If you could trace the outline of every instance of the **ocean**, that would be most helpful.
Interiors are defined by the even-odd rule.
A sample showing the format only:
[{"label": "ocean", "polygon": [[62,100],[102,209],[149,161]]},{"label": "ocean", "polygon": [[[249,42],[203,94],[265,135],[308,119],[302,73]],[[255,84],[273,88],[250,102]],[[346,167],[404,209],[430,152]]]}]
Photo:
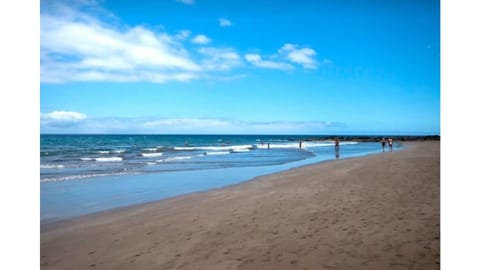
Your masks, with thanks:
[{"label": "ocean", "polygon": [[[334,142],[323,137],[282,135],[51,135],[41,134],[40,139],[40,190],[41,222],[45,223],[95,212],[168,198],[173,196],[227,186],[259,176],[313,163],[335,159],[359,156],[381,152],[380,143],[368,142],[341,141],[340,152],[335,151]],[[393,148],[401,148],[400,144],[395,144]]]}]

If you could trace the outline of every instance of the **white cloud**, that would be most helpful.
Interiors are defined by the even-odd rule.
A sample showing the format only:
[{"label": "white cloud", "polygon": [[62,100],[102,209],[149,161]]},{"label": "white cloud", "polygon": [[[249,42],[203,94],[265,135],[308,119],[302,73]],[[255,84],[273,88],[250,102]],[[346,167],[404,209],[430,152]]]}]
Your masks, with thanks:
[{"label": "white cloud", "polygon": [[219,21],[219,25],[222,27],[228,27],[232,26],[232,25],[231,21],[225,18],[220,18]]},{"label": "white cloud", "polygon": [[237,75],[233,75],[213,76],[207,76],[206,78],[210,79],[208,80],[225,81],[230,81],[239,80],[248,77],[248,75],[246,74],[235,74]]},{"label": "white cloud", "polygon": [[189,5],[193,5],[195,2],[195,0],[176,0],[176,2],[178,2]]},{"label": "white cloud", "polygon": [[301,48],[296,44],[291,44],[287,43],[281,48],[277,51],[282,55],[285,55],[287,59],[294,63],[300,64],[307,69],[316,69],[318,64],[313,58],[316,54],[315,50],[308,48]]},{"label": "white cloud", "polygon": [[[231,48],[204,48],[192,47],[191,42],[201,45],[209,44],[212,40],[204,34],[192,35],[190,30],[183,29],[170,34],[162,30],[155,30],[142,26],[124,26],[111,14],[97,6],[97,2],[80,0],[70,6],[59,4],[42,4],[40,32],[40,78],[42,83],[87,82],[91,81],[102,82],[147,82],[162,83],[172,81],[183,82],[201,78],[213,78],[226,75],[215,73],[219,71],[224,72],[243,66],[247,62],[256,67],[283,70],[292,70],[297,65],[312,69],[321,64],[326,64],[329,60],[318,62],[314,59],[316,54],[313,49],[291,44],[285,44],[276,55],[263,56],[259,54],[250,54],[240,57],[238,52]],[[218,23],[224,26],[231,25],[229,19],[221,18]],[[239,74],[227,74],[233,78]],[[107,18],[104,22],[100,20]]]},{"label": "white cloud", "polygon": [[45,126],[58,127],[70,127],[88,118],[85,114],[77,112],[65,111],[52,111],[54,112],[46,113],[41,113],[40,116],[41,121],[41,125]]},{"label": "white cloud", "polygon": [[147,129],[153,129],[176,130],[194,130],[201,129],[199,130],[214,128],[223,127],[223,128],[231,126],[231,122],[224,120],[219,119],[203,118],[205,119],[199,118],[171,118],[169,119],[161,119],[147,122],[143,123],[143,127]]},{"label": "white cloud", "polygon": [[300,47],[299,45],[295,44],[286,43],[278,50],[278,54],[271,55],[266,59],[259,54],[246,54],[245,59],[250,63],[257,67],[273,69],[286,70],[292,70],[296,67],[293,65],[301,65],[305,69],[316,69],[320,65],[325,65],[333,63],[330,59],[325,59],[319,62],[315,59],[316,53],[313,49],[306,47]]},{"label": "white cloud", "polygon": [[74,121],[86,119],[87,117],[85,114],[76,112],[64,111],[54,111],[50,113],[41,114],[41,118],[51,120],[66,121]]},{"label": "white cloud", "polygon": [[[298,134],[298,132],[306,134],[312,134],[330,130],[341,130],[347,126],[342,123],[334,123],[326,121],[309,121],[311,122],[289,121],[253,122],[243,121],[232,119],[208,118],[191,118],[183,117],[171,118],[149,117],[127,118],[90,118],[82,117],[83,113],[65,112],[63,116],[57,116],[63,114],[57,113],[41,114],[41,133],[121,133],[156,134],[161,133],[166,134],[171,133],[193,133],[197,134],[206,133],[255,134]],[[63,120],[47,121],[52,116],[55,118],[68,118],[70,121]]]},{"label": "white cloud", "polygon": [[241,66],[242,64],[241,58],[236,51],[230,48],[221,48],[207,47],[203,47],[198,50],[198,52],[208,57],[202,62],[202,66],[207,70],[230,70],[235,67]]},{"label": "white cloud", "polygon": [[345,128],[346,124],[342,123],[323,121],[273,121],[269,122],[247,122],[241,123],[245,126],[250,130],[263,133],[270,134],[316,134],[330,130],[336,130]]},{"label": "white cloud", "polygon": [[193,38],[192,38],[191,42],[193,43],[200,44],[207,44],[211,42],[211,38],[210,40],[207,36],[203,35],[197,35]]},{"label": "white cloud", "polygon": [[178,32],[175,36],[176,39],[177,37],[177,39],[182,41],[186,39],[190,36],[191,32],[192,31],[186,30],[182,30]]},{"label": "white cloud", "polygon": [[263,60],[261,56],[258,54],[245,54],[245,59],[252,64],[258,67],[271,69],[288,70],[292,70],[294,67],[290,64],[282,62],[266,60]]},{"label": "white cloud", "polygon": [[[171,36],[165,33],[156,33],[142,26],[127,28],[119,30],[104,24],[94,18],[77,11],[70,10],[61,14],[68,14],[68,16],[61,15],[41,14],[41,82],[89,81],[146,81],[152,72],[164,78],[160,81],[175,80],[182,80],[186,77],[192,78],[197,77],[201,67],[196,63],[178,40],[179,36],[186,38],[190,33],[182,30],[177,36]],[[190,76],[177,76],[186,73]]]}]

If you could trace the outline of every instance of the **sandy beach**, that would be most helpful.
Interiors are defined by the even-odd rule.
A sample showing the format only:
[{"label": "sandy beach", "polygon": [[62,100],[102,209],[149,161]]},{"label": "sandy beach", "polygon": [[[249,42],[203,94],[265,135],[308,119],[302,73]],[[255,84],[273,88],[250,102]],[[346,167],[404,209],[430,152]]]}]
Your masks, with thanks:
[{"label": "sandy beach", "polygon": [[440,141],[406,142],[406,149],[350,159],[342,159],[311,165],[257,178],[247,182],[225,188],[181,196],[157,202],[99,213],[52,224],[41,225],[41,269],[409,269],[440,269]]}]

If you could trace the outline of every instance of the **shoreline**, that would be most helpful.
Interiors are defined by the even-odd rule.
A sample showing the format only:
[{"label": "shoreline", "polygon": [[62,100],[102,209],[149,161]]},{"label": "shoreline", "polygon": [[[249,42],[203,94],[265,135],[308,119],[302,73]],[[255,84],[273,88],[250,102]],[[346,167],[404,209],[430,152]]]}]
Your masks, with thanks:
[{"label": "shoreline", "polygon": [[[41,264],[44,269],[61,269],[66,267],[62,258],[74,255],[72,268],[125,269],[135,267],[144,269],[163,268],[188,269],[198,264],[202,269],[255,269],[259,268],[284,269],[302,265],[309,269],[318,269],[319,257],[325,261],[324,267],[347,265],[353,266],[357,269],[373,269],[392,268],[392,258],[399,266],[412,264],[412,257],[428,269],[438,269],[439,251],[439,142],[406,142],[402,150],[304,165],[268,175],[264,175],[225,187],[185,194],[152,202],[109,210],[47,224],[41,226]],[[405,182],[412,181],[413,187],[424,186],[421,179],[407,170],[414,165],[416,173],[422,174],[433,183],[432,194],[426,203],[430,210],[416,218],[410,214],[416,205],[401,201],[409,206],[405,209],[392,202],[389,209],[379,207],[385,201],[376,199],[379,194],[374,192],[383,177],[395,180],[394,186],[403,191]],[[382,221],[388,225],[397,222],[387,238],[391,240],[405,234],[422,233],[422,226],[417,226],[425,216],[430,216],[428,226],[429,243],[420,246],[411,244],[423,239],[419,235],[396,247],[392,240],[376,252],[373,243],[366,243],[371,237],[377,236],[377,242],[385,242],[385,233],[381,227]],[[410,193],[401,194],[417,201],[423,201],[418,189],[407,186]],[[385,188],[383,199],[388,201],[397,196],[398,190]],[[376,168],[375,163],[384,159],[392,175]],[[398,208],[401,219],[385,220],[391,211],[396,212]],[[371,249],[364,254],[355,246],[361,242]],[[394,229],[403,224],[409,227],[397,235]],[[420,166],[423,161],[431,170],[425,170]],[[371,219],[361,218],[364,210]],[[295,257],[289,251],[290,246],[294,247]],[[432,156],[420,149],[433,151]],[[412,255],[409,250],[415,249],[420,249]],[[387,259],[381,257],[382,253],[388,253]],[[99,243],[89,243],[86,239],[94,240]],[[412,246],[407,250],[402,250],[405,245]],[[340,245],[344,247],[340,251],[335,249]],[[279,259],[274,253],[282,254]]]},{"label": "shoreline", "polygon": [[[255,178],[282,172],[288,170],[325,162],[337,160],[334,156],[332,151],[332,157],[328,158],[320,156],[315,156],[291,162],[266,166],[253,166],[221,168],[199,170],[194,174],[190,171],[183,171],[169,172],[165,175],[157,175],[157,173],[135,174],[125,175],[120,178],[113,176],[108,176],[103,179],[86,179],[89,181],[104,180],[112,182],[113,186],[118,181],[131,186],[131,193],[127,194],[124,187],[120,193],[115,194],[115,186],[110,189],[105,188],[106,185],[99,182],[94,182],[101,186],[98,189],[111,199],[115,196],[127,196],[138,193],[143,190],[137,188],[145,185],[138,185],[139,181],[146,183],[154,190],[163,190],[168,191],[161,194],[150,193],[149,196],[143,196],[141,200],[127,201],[117,201],[110,205],[103,198],[104,202],[98,205],[94,209],[84,208],[82,211],[81,205],[96,205],[96,202],[92,199],[87,203],[80,201],[73,203],[68,201],[64,204],[57,203],[56,205],[64,205],[60,208],[52,204],[58,212],[46,208],[44,214],[49,217],[41,217],[40,224],[45,225],[77,218],[87,215],[133,206],[137,206],[159,201],[179,196],[223,188],[249,181]],[[341,153],[339,160],[367,156],[373,154],[382,154],[379,149],[376,151],[371,151],[363,153]],[[83,186],[76,186],[81,182],[67,182],[61,181],[58,183],[44,183],[44,185],[54,185],[54,193],[55,185],[62,185],[64,189],[74,190],[77,188],[82,191]],[[157,180],[161,178],[171,183],[175,181],[180,184],[172,189],[169,187],[164,188]],[[206,181],[202,181],[204,184],[197,185],[194,181],[203,177],[212,178]],[[397,152],[402,149],[404,144],[400,142],[395,147]],[[79,193],[73,193],[72,196],[88,196],[91,194]],[[188,187],[191,183],[189,190],[183,190],[177,188],[181,186]],[[221,177],[219,178],[215,175],[231,175],[228,177]],[[98,201],[102,201],[102,197],[98,197]],[[169,189],[172,194],[167,194]],[[186,173],[190,176],[181,175]]]},{"label": "shoreline", "polygon": [[[100,217],[104,215],[108,215],[114,212],[129,211],[129,209],[146,206],[150,204],[154,204],[175,199],[181,199],[181,197],[186,197],[198,195],[212,191],[216,191],[244,184],[249,182],[258,180],[260,178],[271,176],[282,173],[297,169],[313,166],[320,164],[338,161],[337,159],[330,159],[328,160],[321,161],[313,163],[301,165],[283,170],[275,172],[264,174],[236,183],[225,186],[181,194],[153,201],[146,202],[137,204],[114,208],[72,217],[59,219],[54,221],[41,223],[41,231],[48,231],[58,227],[64,226],[66,224],[78,222],[82,222],[83,219],[88,219],[96,217]],[[383,153],[370,153],[360,156],[348,157],[340,159],[345,160],[366,157],[372,155],[377,155]],[[403,149],[398,151],[405,150]]]}]

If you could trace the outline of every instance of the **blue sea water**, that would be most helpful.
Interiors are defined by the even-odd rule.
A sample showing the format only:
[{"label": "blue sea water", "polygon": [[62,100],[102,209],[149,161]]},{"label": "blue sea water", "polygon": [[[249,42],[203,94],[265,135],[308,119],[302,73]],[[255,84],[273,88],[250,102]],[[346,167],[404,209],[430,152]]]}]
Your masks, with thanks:
[{"label": "blue sea water", "polygon": [[[253,135],[40,135],[40,178],[41,222],[45,223],[104,210],[152,201],[187,193],[222,187],[244,181],[260,175],[268,174],[299,166],[339,158],[345,158],[381,152],[380,143],[342,141],[338,155],[335,151],[333,141],[311,136]],[[302,140],[302,149],[298,146]]]}]

